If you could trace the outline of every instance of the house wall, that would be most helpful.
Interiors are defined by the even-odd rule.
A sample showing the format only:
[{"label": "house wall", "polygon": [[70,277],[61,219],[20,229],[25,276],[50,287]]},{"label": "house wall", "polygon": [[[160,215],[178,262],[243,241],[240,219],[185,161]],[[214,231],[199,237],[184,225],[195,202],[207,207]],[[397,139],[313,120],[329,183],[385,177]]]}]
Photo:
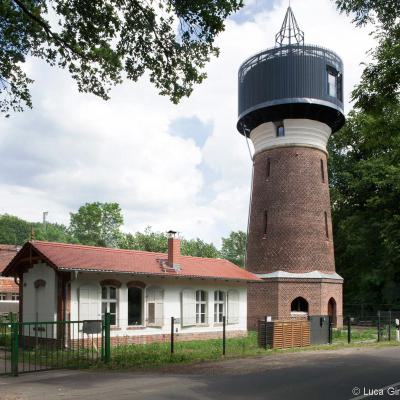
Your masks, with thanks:
[{"label": "house wall", "polygon": [[[45,263],[35,264],[35,265],[23,274],[23,322],[46,321],[55,321],[57,318],[57,290],[56,279],[57,279],[55,271]],[[45,280],[45,287],[35,288],[35,282],[38,280]]]},{"label": "house wall", "polygon": [[[111,329],[112,344],[137,343],[147,343],[157,341],[168,341],[171,333],[171,317],[176,318],[174,334],[177,340],[187,340],[220,338],[222,334],[222,324],[214,321],[214,291],[219,290],[224,292],[235,291],[238,297],[236,319],[228,322],[226,328],[227,337],[247,335],[247,286],[245,282],[229,282],[220,280],[186,279],[169,277],[163,278],[148,276],[142,278],[136,275],[124,274],[96,273],[71,273],[71,280],[67,285],[66,296],[65,315],[57,315],[57,284],[59,279],[55,270],[43,263],[35,265],[23,274],[23,322],[68,320],[66,321],[98,320],[102,318],[101,282],[105,280],[117,280],[120,284],[117,293],[118,315],[116,324]],[[182,319],[182,293],[184,289],[203,290],[207,292],[207,310],[205,324],[183,326]],[[128,326],[128,283],[133,281],[138,282],[143,286],[142,311],[143,325]],[[152,286],[163,290],[162,307],[162,322],[154,326],[148,324],[147,294]],[[25,336],[57,337],[57,325],[49,324],[41,326],[32,326],[30,331],[25,327]],[[71,343],[76,339],[89,340],[90,336],[85,336],[82,324],[73,323],[66,334]],[[45,286],[36,289],[35,284],[39,279],[46,282]],[[225,313],[229,318],[227,295],[225,301]],[[80,307],[80,300],[83,305],[82,298],[86,303],[84,307]],[[92,296],[92,300],[87,301],[88,296]]]},{"label": "house wall", "polygon": [[[137,340],[130,340],[126,338],[142,337],[144,342],[153,341],[149,336],[158,335],[158,340],[166,339],[171,331],[171,316],[181,320],[175,323],[175,334],[183,340],[197,339],[199,334],[207,334],[207,338],[220,336],[222,331],[222,323],[214,323],[214,290],[221,290],[227,293],[230,290],[236,290],[239,296],[238,307],[238,318],[237,323],[227,324],[228,336],[245,334],[247,327],[247,294],[246,283],[223,282],[218,280],[188,279],[160,278],[148,277],[140,278],[136,276],[119,274],[79,273],[72,281],[70,287],[71,302],[70,307],[70,314],[67,319],[80,320],[79,309],[79,287],[97,286],[99,290],[99,318],[101,318],[101,291],[100,282],[105,279],[115,279],[122,283],[118,291],[118,317],[117,326],[112,327],[111,336],[115,338],[120,337],[129,342],[137,342]],[[133,280],[139,281],[146,285],[143,292],[144,300],[144,306],[142,311],[143,319],[147,321],[146,289],[153,286],[162,288],[164,293],[163,304],[163,321],[162,326],[149,326],[145,323],[140,326],[128,326],[128,292],[127,283]],[[182,291],[189,288],[195,290],[204,290],[208,293],[206,323],[202,325],[182,326],[182,299],[181,301]]]}]

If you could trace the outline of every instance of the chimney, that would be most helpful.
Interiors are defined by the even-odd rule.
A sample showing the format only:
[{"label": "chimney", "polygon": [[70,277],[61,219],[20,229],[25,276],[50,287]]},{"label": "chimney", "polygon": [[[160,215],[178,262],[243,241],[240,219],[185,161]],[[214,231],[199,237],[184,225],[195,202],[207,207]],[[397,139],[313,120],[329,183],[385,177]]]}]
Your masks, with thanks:
[{"label": "chimney", "polygon": [[175,231],[170,230],[169,232],[168,230],[168,263],[170,267],[174,267],[179,265],[179,262],[181,254],[180,248],[181,246],[181,241],[179,237],[177,236],[177,232]]}]

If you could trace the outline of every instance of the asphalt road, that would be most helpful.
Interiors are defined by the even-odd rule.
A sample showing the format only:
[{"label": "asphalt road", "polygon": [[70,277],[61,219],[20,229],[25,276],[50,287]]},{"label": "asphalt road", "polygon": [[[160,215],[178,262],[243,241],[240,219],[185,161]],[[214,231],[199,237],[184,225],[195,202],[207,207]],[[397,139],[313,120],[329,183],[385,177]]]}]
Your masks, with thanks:
[{"label": "asphalt road", "polygon": [[[216,399],[221,400],[246,399],[281,400],[294,399],[321,400],[364,399],[363,394],[389,386],[400,388],[400,347],[390,348],[367,348],[332,351],[279,354],[263,357],[239,360],[233,360],[170,368],[169,370],[145,372],[81,371],[53,371],[25,374],[17,378],[9,377],[0,377],[0,400],[21,400],[86,399],[105,400],[146,399],[195,400]],[[370,396],[369,399],[400,399],[400,392],[385,389],[383,395]],[[353,389],[357,396],[351,394]]]}]

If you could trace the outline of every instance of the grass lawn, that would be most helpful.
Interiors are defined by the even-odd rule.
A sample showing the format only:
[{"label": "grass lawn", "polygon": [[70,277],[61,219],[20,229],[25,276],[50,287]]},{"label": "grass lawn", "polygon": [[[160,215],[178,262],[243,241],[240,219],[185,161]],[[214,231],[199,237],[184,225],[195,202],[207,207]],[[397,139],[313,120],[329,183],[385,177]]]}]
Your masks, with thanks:
[{"label": "grass lawn", "polygon": [[[122,345],[111,348],[111,362],[107,365],[100,361],[100,349],[92,349],[68,350],[54,349],[38,346],[22,352],[20,348],[19,362],[24,365],[23,370],[37,369],[58,368],[85,368],[136,369],[147,369],[163,367],[170,365],[195,363],[205,361],[213,361],[227,359],[260,356],[266,356],[278,353],[286,353],[315,350],[334,350],[355,347],[376,347],[399,346],[400,343],[384,341],[377,343],[377,333],[375,328],[352,328],[352,343],[347,345],[347,329],[334,330],[333,345],[321,345],[281,350],[275,349],[266,349],[258,347],[256,332],[250,331],[247,337],[226,339],[226,355],[222,356],[222,339],[202,341],[175,342],[175,354],[170,354],[170,343],[156,343],[140,345]],[[395,331],[391,339],[395,338]]]},{"label": "grass lawn", "polygon": [[[351,342],[377,342],[378,338],[378,333],[376,327],[365,327],[353,326],[351,329]],[[335,329],[333,332],[333,343],[347,343],[348,337],[348,332],[346,327],[339,329]],[[388,326],[381,328],[381,341],[388,341]],[[391,338],[393,341],[396,337],[396,329],[392,327],[391,334]]]},{"label": "grass lawn", "polygon": [[[275,349],[265,349],[258,347],[256,332],[249,332],[248,337],[227,339],[226,346],[226,355],[222,356],[222,340],[216,340],[181,342],[175,343],[175,352],[171,356],[169,343],[156,343],[144,345],[123,345],[111,349],[111,361],[109,365],[100,365],[113,369],[125,369],[129,368],[136,369],[146,369],[182,363],[192,363],[225,359],[267,355],[282,353],[316,350],[329,350],[365,346],[375,347],[398,346],[400,343],[394,342],[383,342],[377,343],[376,340],[363,343],[355,343],[347,344],[347,336],[345,336],[346,340],[341,340],[342,332],[336,334],[337,337],[332,345],[323,345],[281,350]],[[373,337],[373,333],[370,327],[368,332],[359,332],[358,337],[368,341]]]}]

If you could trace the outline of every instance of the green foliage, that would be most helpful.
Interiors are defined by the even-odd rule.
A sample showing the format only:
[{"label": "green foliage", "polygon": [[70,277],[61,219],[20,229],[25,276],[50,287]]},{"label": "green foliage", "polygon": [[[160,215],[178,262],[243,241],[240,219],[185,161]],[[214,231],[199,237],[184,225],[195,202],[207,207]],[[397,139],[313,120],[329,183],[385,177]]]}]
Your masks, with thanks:
[{"label": "green foliage", "polygon": [[222,243],[221,256],[226,259],[239,266],[244,267],[246,250],[247,236],[245,232],[241,231],[235,231],[237,232],[232,231],[228,238],[222,238]]},{"label": "green foliage", "polygon": [[[134,234],[125,234],[120,242],[120,247],[127,249],[140,250],[154,252],[166,253],[168,250],[168,246],[167,242],[168,238],[166,233],[152,231],[151,227],[147,227],[144,232],[137,232]],[[219,252],[212,243],[207,243],[198,238],[189,240],[186,239],[182,239],[181,244],[181,251],[183,255],[214,258],[219,256]]]},{"label": "green foliage", "polygon": [[6,214],[2,214],[4,215],[0,215],[0,243],[21,245],[31,238],[31,225],[26,221],[15,216],[13,216]]},{"label": "green foliage", "polygon": [[0,4],[0,91],[1,96],[0,107],[1,112],[20,111],[24,105],[31,107],[29,85],[31,81],[21,67],[29,55],[44,60],[52,66],[68,69],[81,92],[89,92],[108,100],[111,87],[122,82],[123,76],[135,82],[147,71],[150,79],[162,95],[167,95],[175,103],[192,92],[193,85],[202,82],[206,76],[203,69],[211,55],[218,55],[218,49],[214,45],[215,37],[224,30],[224,20],[243,5],[242,0],[164,0],[156,1],[134,0],[93,0],[85,2],[77,0],[3,0]]},{"label": "green foliage", "polygon": [[32,223],[14,216],[4,214],[0,216],[0,243],[22,245],[31,238],[33,228],[34,238],[38,240],[51,241],[57,242],[72,243],[76,242],[64,225],[55,223],[47,223],[44,225],[41,223]]},{"label": "green foliage", "polygon": [[153,232],[149,225],[142,234],[142,232],[137,232],[134,234],[128,233],[123,236],[120,242],[120,247],[126,249],[147,251],[164,253],[168,251],[167,237],[166,233],[160,232]]},{"label": "green foliage", "polygon": [[[170,353],[170,343],[157,343],[141,345],[123,345],[112,348],[112,358],[110,368],[142,368],[157,367],[162,365],[222,359],[222,331],[221,333],[221,339],[175,342],[175,352],[172,356]],[[267,354],[266,350],[258,347],[256,332],[249,332],[248,337],[236,338],[228,338],[226,342],[226,354],[225,358],[245,356],[261,354]]]},{"label": "green foliage", "polygon": [[353,92],[353,99],[356,100],[356,106],[367,111],[373,111],[377,112],[388,103],[398,103],[400,91],[400,4],[399,0],[336,0],[337,5],[339,10],[348,14],[353,12],[354,18],[354,22],[358,25],[363,25],[370,23],[374,25],[376,38],[378,39],[378,47],[372,51],[373,62],[367,65],[363,72],[361,82],[358,84]]},{"label": "green foliage", "polygon": [[345,297],[347,303],[357,303],[396,304],[400,303],[400,133],[400,106],[387,104],[379,114],[370,114],[363,111],[354,111],[350,113],[345,127],[331,138],[329,145],[330,159],[331,189],[336,261],[337,271],[345,278]]},{"label": "green foliage", "polygon": [[189,240],[183,239],[181,245],[181,251],[183,255],[187,255],[199,257],[216,258],[220,256],[220,253],[212,243],[207,243],[198,238],[194,239]]},{"label": "green foliage", "polygon": [[70,231],[79,243],[87,245],[110,247],[117,247],[121,239],[122,234],[120,228],[123,223],[123,218],[120,206],[116,203],[105,203],[96,202],[92,203],[87,203],[79,208],[78,213],[70,213]]}]

